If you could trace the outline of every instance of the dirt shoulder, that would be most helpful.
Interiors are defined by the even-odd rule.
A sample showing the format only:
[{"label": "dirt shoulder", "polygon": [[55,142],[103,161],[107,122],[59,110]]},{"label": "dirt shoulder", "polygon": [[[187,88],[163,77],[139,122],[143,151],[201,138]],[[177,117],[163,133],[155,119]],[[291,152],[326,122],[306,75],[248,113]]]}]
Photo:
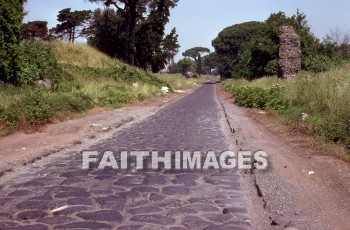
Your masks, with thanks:
[{"label": "dirt shoulder", "polygon": [[4,181],[25,167],[53,154],[56,154],[69,148],[75,147],[84,148],[110,136],[119,129],[140,121],[155,113],[164,105],[168,103],[192,92],[196,88],[193,88],[168,94],[165,96],[141,102],[119,109],[93,109],[85,116],[75,119],[62,122],[55,124],[49,124],[41,128],[40,132],[29,134],[22,132],[18,132],[8,136],[0,138],[0,181]]},{"label": "dirt shoulder", "polygon": [[249,209],[251,214],[253,229],[282,229],[286,228],[297,229],[350,229],[350,223],[350,170],[349,163],[339,159],[338,154],[316,140],[310,140],[310,136],[294,131],[265,114],[255,110],[240,108],[234,104],[231,95],[225,93],[222,87],[218,85],[218,94],[225,109],[229,123],[234,132],[232,140],[238,147],[238,149],[255,151],[263,150],[269,154],[269,166],[268,170],[261,172],[255,170],[243,173],[242,183],[248,190]]}]

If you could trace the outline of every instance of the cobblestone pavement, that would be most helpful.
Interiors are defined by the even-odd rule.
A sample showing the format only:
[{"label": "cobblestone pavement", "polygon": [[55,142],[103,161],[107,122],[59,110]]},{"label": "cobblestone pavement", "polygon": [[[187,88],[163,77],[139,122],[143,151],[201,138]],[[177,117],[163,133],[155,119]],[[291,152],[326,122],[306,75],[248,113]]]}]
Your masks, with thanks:
[{"label": "cobblestone pavement", "polygon": [[[90,169],[86,170],[81,169],[81,152],[67,152],[63,155],[51,157],[21,173],[0,186],[0,229],[107,229],[169,229],[173,230],[182,229],[250,229],[250,222],[248,212],[245,206],[245,193],[240,187],[240,174],[235,171],[188,171],[162,170],[154,171],[150,170],[138,171],[132,168],[128,171]],[[106,151],[137,150],[174,151],[178,150],[199,151],[213,150],[219,152],[229,148],[223,129],[222,109],[216,97],[214,84],[204,84],[193,93],[165,107],[156,114],[139,123],[115,133],[113,137],[93,146],[88,150]]]}]

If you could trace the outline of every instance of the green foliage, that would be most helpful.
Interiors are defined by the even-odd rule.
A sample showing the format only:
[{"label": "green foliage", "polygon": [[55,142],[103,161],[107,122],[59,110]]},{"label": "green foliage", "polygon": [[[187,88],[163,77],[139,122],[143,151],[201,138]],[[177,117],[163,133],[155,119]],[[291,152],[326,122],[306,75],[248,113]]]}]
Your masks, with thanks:
[{"label": "green foliage", "polygon": [[[214,47],[219,59],[218,64],[219,71],[223,78],[227,78],[231,77],[234,72],[238,70],[244,65],[242,61],[241,64],[237,58],[239,54],[243,58],[246,59],[246,63],[250,58],[240,49],[244,46],[253,38],[257,36],[262,30],[265,24],[258,22],[247,22],[245,23],[239,24],[228,27],[219,33],[218,37],[213,40],[212,44]],[[241,54],[238,53],[241,51]],[[245,72],[249,72],[249,70]]]},{"label": "green foliage", "polygon": [[77,112],[75,113],[83,112],[93,107],[93,100],[80,92],[66,93],[57,92],[55,93],[38,88],[31,88],[25,87],[19,90],[12,90],[6,86],[2,86],[3,90],[15,93],[14,100],[5,105],[0,106],[0,122],[6,125],[7,131],[8,133],[20,126],[25,126],[21,128],[36,128],[43,124],[48,123],[55,114],[59,112]]},{"label": "green foliage", "polygon": [[[19,129],[26,130],[35,130],[43,124],[59,119],[64,119],[74,114],[84,113],[95,106],[102,107],[117,108],[124,105],[162,95],[161,86],[167,86],[172,90],[192,86],[197,79],[186,80],[183,76],[171,75],[154,75],[148,74],[144,71],[110,58],[87,45],[78,45],[70,43],[56,42],[49,44],[31,41],[23,43],[21,47],[28,58],[22,68],[27,67],[29,72],[23,72],[22,85],[16,86],[0,83],[0,135],[5,135]],[[55,73],[55,64],[62,75],[56,83],[55,90],[47,90],[39,86],[27,84],[32,82],[44,73],[46,77],[57,76],[50,73]]]},{"label": "green foliage", "polygon": [[30,21],[32,22],[24,23],[23,25],[22,32],[21,32],[23,41],[24,40],[36,39],[39,40],[47,40],[48,38],[48,28],[47,26],[48,22],[46,21]]},{"label": "green foliage", "polygon": [[332,141],[332,142],[344,145],[346,148],[350,149],[350,120],[345,120],[334,117],[330,118],[325,118],[323,122],[319,122],[315,124],[314,128],[317,133],[321,136],[327,140]]},{"label": "green foliage", "polygon": [[342,63],[342,61],[340,58],[332,57],[326,55],[318,54],[319,55],[309,56],[303,59],[303,65],[306,70],[309,70],[315,72],[321,72],[325,71]]},{"label": "green foliage", "polygon": [[178,36],[174,27],[169,34],[165,36],[165,27],[169,20],[170,12],[170,8],[175,7],[177,1],[172,1],[169,0],[165,1],[154,1],[149,5],[151,10],[148,16],[137,26],[135,42],[136,52],[136,65],[146,70],[151,68],[152,72],[158,72],[166,66],[174,57],[178,52],[179,47],[178,40]]},{"label": "green foliage", "polygon": [[238,78],[243,77],[250,80],[267,75],[275,75],[277,72],[277,63],[279,43],[279,28],[284,25],[291,25],[295,30],[301,39],[302,63],[302,68],[306,70],[311,70],[317,72],[327,70],[339,62],[339,57],[333,44],[328,41],[320,42],[311,32],[308,23],[306,19],[306,15],[298,11],[295,15],[288,17],[282,12],[271,14],[269,18],[263,23],[255,22],[248,22],[231,26],[219,33],[218,37],[214,39],[212,43],[218,56],[218,67],[221,75],[225,78]]},{"label": "green foliage", "polygon": [[195,63],[191,59],[185,58],[181,59],[180,59],[177,64],[181,69],[181,73],[184,74],[189,71],[190,71],[192,67],[193,67]]},{"label": "green foliage", "polygon": [[266,89],[260,87],[252,86],[242,86],[234,87],[233,91],[235,96],[236,101],[238,105],[253,108],[257,108],[266,110],[270,109],[274,109],[281,112],[284,111],[290,107],[291,102],[280,94],[281,90],[281,85],[274,85],[270,88]]},{"label": "green foliage", "polygon": [[71,8],[66,8],[58,12],[57,19],[57,21],[61,23],[56,25],[56,27],[51,29],[49,33],[54,34],[60,38],[67,38],[67,40],[74,43],[75,39],[81,36],[85,25],[91,17],[92,15],[92,11],[88,10],[76,11],[71,11]]},{"label": "green foliage", "polygon": [[189,49],[182,53],[182,54],[186,59],[186,57],[193,58],[195,62],[196,68],[196,74],[201,75],[203,71],[202,66],[203,64],[202,59],[202,55],[205,53],[210,53],[210,49],[203,47],[196,47]]},{"label": "green foliage", "polygon": [[102,9],[96,9],[93,13],[92,21],[90,19],[89,25],[83,34],[87,37],[88,42],[91,46],[96,48],[102,52],[112,57],[116,57],[122,59],[126,57],[125,42],[125,36],[123,32],[121,27],[122,19],[120,15],[116,11],[112,9],[107,9],[103,11]]},{"label": "green foliage", "polygon": [[[178,39],[175,28],[167,35],[164,34],[166,24],[168,23],[170,15],[170,9],[177,5],[178,0],[164,0],[160,1],[148,0],[116,1],[98,0],[88,0],[91,2],[104,2],[107,7],[113,6],[118,10],[114,11],[106,8],[101,17],[102,11],[95,11],[94,17],[86,31],[88,35],[89,43],[112,57],[116,57],[131,65],[135,65],[146,70],[150,70],[157,72],[165,67],[173,58],[177,54],[179,46]],[[112,20],[107,19],[110,13]]]},{"label": "green foliage", "polygon": [[19,70],[19,57],[20,53],[18,47],[20,40],[21,31],[23,14],[23,9],[22,2],[17,0],[0,0],[0,59],[0,81],[12,83],[17,85],[17,78]]},{"label": "green foliage", "polygon": [[[294,128],[300,125],[304,128],[307,126],[309,130],[328,141],[339,144],[350,149],[350,98],[348,95],[350,88],[350,68],[348,64],[342,67],[338,67],[333,70],[320,73],[301,72],[301,74],[287,81],[281,80],[276,77],[267,77],[261,78],[251,81],[241,79],[224,81],[224,85],[225,89],[234,95],[238,104],[244,106],[268,110],[272,108],[278,111],[282,119],[289,124],[293,124]],[[303,112],[309,115],[306,119],[302,119]]]},{"label": "green foliage", "polygon": [[36,81],[40,79],[46,78],[50,79],[56,83],[59,81],[62,75],[62,71],[57,61],[53,48],[49,44],[37,41],[32,40],[32,41],[23,42],[19,47],[21,52],[20,67],[20,72],[17,81],[18,84],[23,85],[28,84],[32,84]]},{"label": "green foliage", "polygon": [[168,66],[168,71],[171,75],[172,74],[182,73],[182,68],[178,65],[179,64],[174,62],[172,63]]}]

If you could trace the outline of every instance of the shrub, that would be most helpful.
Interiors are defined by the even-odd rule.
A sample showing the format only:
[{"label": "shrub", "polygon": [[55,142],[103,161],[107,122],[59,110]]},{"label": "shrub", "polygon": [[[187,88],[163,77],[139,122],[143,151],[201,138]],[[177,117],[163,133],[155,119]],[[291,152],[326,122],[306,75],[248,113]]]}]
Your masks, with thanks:
[{"label": "shrub", "polygon": [[38,41],[30,41],[24,42],[20,45],[21,53],[20,72],[19,77],[17,81],[20,85],[32,84],[36,81],[45,77],[57,83],[60,79],[62,75],[62,70],[57,61],[53,48],[48,44]]},{"label": "shrub", "polygon": [[252,86],[239,86],[234,88],[233,91],[236,101],[240,106],[244,106],[252,108],[257,108],[266,110],[270,109],[274,109],[278,111],[284,111],[289,108],[291,104],[290,100],[283,97],[280,93],[282,89],[280,85],[274,85],[270,88],[266,89],[260,87]]},{"label": "shrub", "polygon": [[[271,108],[278,111],[283,121],[294,126],[304,128],[308,130],[330,142],[337,143],[350,149],[350,99],[349,95],[350,81],[350,64],[344,66],[335,68],[330,71],[319,73],[302,72],[296,77],[286,80],[280,80],[276,77],[266,77],[251,81],[239,79],[235,80],[227,80],[223,82],[225,90],[233,94],[236,98],[237,104],[254,108],[261,108],[267,110]],[[303,112],[309,115],[306,119],[302,119]]]},{"label": "shrub", "polygon": [[22,22],[23,14],[23,7],[20,0],[0,0],[0,59],[0,81],[14,83],[12,84],[17,84],[17,78],[19,71],[19,51],[18,46],[20,42],[20,38]]},{"label": "shrub", "polygon": [[346,148],[350,149],[350,121],[349,119],[343,120],[345,119],[333,118],[325,118],[324,120],[317,123],[314,126],[316,133],[327,140],[337,143],[343,144]]}]

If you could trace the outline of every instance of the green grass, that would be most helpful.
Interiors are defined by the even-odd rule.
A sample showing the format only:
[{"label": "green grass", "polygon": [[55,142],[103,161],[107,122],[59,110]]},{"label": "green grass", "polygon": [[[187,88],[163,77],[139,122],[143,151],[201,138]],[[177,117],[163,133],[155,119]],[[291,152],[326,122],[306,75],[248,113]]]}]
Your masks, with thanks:
[{"label": "green grass", "polygon": [[[242,80],[228,80],[222,83],[226,90],[230,92],[236,97],[236,101],[239,105],[267,110],[272,109],[277,110],[285,122],[293,124],[305,124],[315,133],[327,141],[337,143],[350,149],[350,65],[346,65],[323,73],[316,73],[302,72],[299,76],[286,80],[282,80],[275,77],[266,77],[252,81]],[[305,121],[301,119],[303,113],[310,115]]]},{"label": "green grass", "polygon": [[35,130],[44,124],[51,122],[52,120],[63,119],[74,116],[78,114],[83,114],[94,107],[113,108],[118,108],[124,105],[152,98],[158,96],[162,96],[161,90],[162,86],[168,86],[170,90],[187,88],[202,81],[201,79],[185,79],[182,75],[159,74],[149,74],[142,70],[128,65],[105,55],[90,46],[82,44],[75,44],[63,42],[55,42],[50,44],[54,52],[61,71],[60,75],[60,79],[55,85],[54,89],[48,90],[42,87],[34,85],[25,85],[17,87],[0,83],[0,135],[6,135],[16,130]]}]

